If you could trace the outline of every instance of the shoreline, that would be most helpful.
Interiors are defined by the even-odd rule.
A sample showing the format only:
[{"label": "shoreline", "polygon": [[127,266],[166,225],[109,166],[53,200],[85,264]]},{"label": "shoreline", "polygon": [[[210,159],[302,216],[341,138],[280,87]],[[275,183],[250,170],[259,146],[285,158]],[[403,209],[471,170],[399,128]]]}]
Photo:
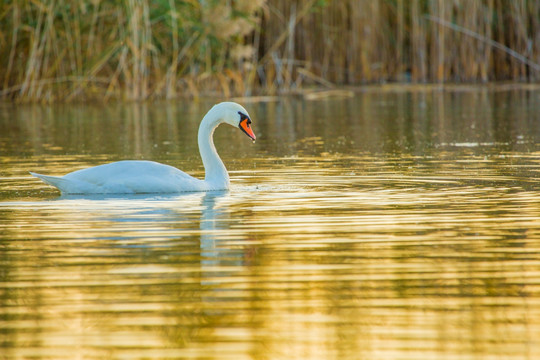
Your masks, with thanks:
[{"label": "shoreline", "polygon": [[229,100],[246,103],[274,102],[283,97],[301,97],[308,101],[315,101],[333,98],[351,98],[360,93],[379,93],[426,92],[476,92],[482,90],[491,92],[521,90],[526,91],[540,91],[540,83],[531,83],[507,81],[499,82],[477,83],[424,83],[420,84],[408,83],[387,83],[381,84],[320,86],[306,87],[299,89],[291,89],[287,91],[283,91],[279,94],[260,94],[243,96],[220,93],[213,91],[201,91],[196,95],[191,94],[181,95],[171,98],[162,97],[158,96],[144,99],[131,99],[101,95],[83,98],[76,98],[69,100],[61,99],[49,101],[45,100],[40,101],[33,99],[12,99],[0,98],[0,104],[5,105],[46,104],[68,104],[133,103],[144,103],[163,102],[181,100],[199,100],[212,99]]}]

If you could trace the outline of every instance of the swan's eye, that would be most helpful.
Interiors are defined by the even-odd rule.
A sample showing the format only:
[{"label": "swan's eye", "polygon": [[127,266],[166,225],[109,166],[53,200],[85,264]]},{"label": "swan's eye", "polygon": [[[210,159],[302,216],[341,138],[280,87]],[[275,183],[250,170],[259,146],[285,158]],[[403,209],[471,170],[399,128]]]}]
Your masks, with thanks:
[{"label": "swan's eye", "polygon": [[247,119],[249,120],[249,117],[245,114],[239,111],[238,113],[240,116],[240,122],[241,122]]}]

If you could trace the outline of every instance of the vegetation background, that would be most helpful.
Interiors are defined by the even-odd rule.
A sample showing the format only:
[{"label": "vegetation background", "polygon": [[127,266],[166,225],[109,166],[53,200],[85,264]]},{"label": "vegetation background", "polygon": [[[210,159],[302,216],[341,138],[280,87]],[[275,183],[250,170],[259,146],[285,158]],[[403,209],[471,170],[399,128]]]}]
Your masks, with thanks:
[{"label": "vegetation background", "polygon": [[391,82],[424,83],[511,81],[534,82],[540,78],[540,0],[224,0],[5,0],[0,3],[0,97],[7,100],[44,102],[101,99],[121,99],[130,100],[207,95],[236,96],[264,95],[298,91],[314,86],[329,87]]}]

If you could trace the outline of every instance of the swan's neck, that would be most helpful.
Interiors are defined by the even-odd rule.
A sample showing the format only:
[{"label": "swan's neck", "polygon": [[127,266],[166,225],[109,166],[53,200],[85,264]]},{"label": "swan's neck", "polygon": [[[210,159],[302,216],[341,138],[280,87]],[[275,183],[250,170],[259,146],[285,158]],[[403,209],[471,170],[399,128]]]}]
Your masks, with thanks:
[{"label": "swan's neck", "polygon": [[199,150],[205,170],[205,180],[213,190],[221,190],[229,188],[229,176],[227,170],[224,165],[217,152],[213,142],[213,134],[218,125],[222,122],[220,117],[211,110],[203,119],[200,125],[198,135],[198,140]]}]

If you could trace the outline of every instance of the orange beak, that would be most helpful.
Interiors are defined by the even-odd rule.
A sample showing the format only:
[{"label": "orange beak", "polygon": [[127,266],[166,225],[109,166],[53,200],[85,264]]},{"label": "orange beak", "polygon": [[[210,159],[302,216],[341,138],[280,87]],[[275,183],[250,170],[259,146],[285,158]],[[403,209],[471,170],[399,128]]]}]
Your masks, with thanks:
[{"label": "orange beak", "polygon": [[250,126],[250,122],[249,119],[244,119],[244,120],[240,122],[239,126],[242,131],[253,140],[256,140],[256,137]]}]

